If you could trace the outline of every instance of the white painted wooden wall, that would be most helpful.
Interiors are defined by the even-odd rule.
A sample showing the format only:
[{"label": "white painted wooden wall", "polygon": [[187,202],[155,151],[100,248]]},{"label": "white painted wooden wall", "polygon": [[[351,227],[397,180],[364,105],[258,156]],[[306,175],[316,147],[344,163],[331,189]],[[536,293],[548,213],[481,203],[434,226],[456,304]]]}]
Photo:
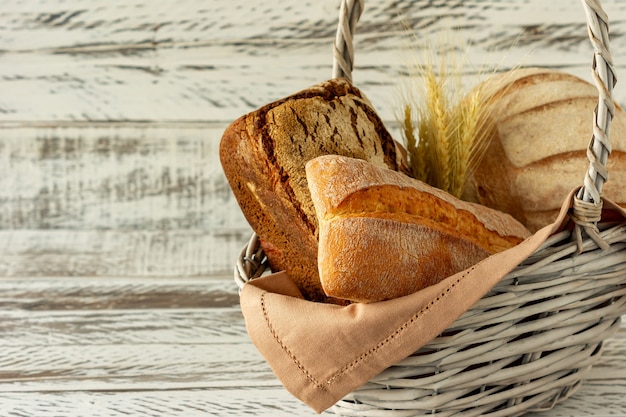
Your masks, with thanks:
[{"label": "white painted wooden wall", "polygon": [[[332,41],[336,25],[338,0],[303,1],[194,0],[2,0],[0,8],[0,274],[9,276],[60,275],[196,276],[228,273],[236,253],[250,233],[223,177],[217,154],[220,137],[227,124],[248,111],[330,77]],[[406,52],[410,39],[405,28],[407,23],[418,36],[437,41],[455,25],[463,25],[459,37],[472,43],[467,55],[477,69],[508,68],[517,65],[544,65],[563,69],[590,80],[591,48],[587,39],[583,9],[577,1],[560,0],[496,1],[389,1],[369,1],[357,31],[354,81],[370,98],[392,131],[401,84],[397,76],[417,53]],[[603,2],[612,19],[613,46],[618,72],[626,71],[625,2],[613,0]],[[618,81],[615,94],[619,102],[626,102],[626,91]]]},{"label": "white painted wooden wall", "polygon": [[[246,337],[231,274],[234,258],[251,233],[224,179],[217,155],[221,134],[230,122],[255,108],[329,78],[339,0],[0,0],[0,415],[216,415],[314,415],[282,389]],[[522,65],[541,65],[560,69],[590,80],[591,52],[582,9],[578,0],[369,0],[357,31],[354,83],[366,93],[396,137],[395,116],[405,65],[417,55],[407,52],[407,24],[417,35],[419,46],[450,33],[451,26],[462,26],[457,38],[469,41],[467,74]],[[604,407],[611,413],[626,414],[623,354],[623,333],[607,347],[609,361],[596,370],[584,396],[573,398],[552,416],[567,416]],[[611,19],[617,75],[626,78],[626,1],[604,0],[603,4]],[[619,79],[614,93],[618,102],[626,105],[626,90]]]}]

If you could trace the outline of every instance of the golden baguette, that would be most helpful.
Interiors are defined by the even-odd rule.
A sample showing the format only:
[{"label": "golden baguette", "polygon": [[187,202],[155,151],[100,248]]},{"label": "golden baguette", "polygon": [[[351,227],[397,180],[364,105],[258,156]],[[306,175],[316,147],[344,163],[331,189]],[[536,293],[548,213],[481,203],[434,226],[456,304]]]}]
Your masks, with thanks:
[{"label": "golden baguette", "polygon": [[492,254],[514,246],[530,235],[527,229],[509,215],[477,204],[465,202],[429,185],[392,170],[377,167],[365,161],[334,155],[314,158],[306,164],[307,178],[319,224],[318,265],[322,287],[328,296],[358,302],[375,302],[410,294],[471,266]]}]

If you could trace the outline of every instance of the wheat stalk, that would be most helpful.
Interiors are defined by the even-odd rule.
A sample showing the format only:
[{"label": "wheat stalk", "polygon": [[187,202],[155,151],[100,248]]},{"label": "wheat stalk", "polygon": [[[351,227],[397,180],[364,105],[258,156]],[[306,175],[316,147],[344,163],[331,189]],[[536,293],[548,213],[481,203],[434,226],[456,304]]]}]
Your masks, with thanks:
[{"label": "wheat stalk", "polygon": [[432,66],[428,66],[425,75],[426,92],[428,99],[426,102],[425,113],[422,117],[422,124],[425,130],[430,134],[428,142],[432,149],[432,155],[429,159],[430,163],[435,165],[431,177],[434,186],[447,191],[450,187],[450,173],[452,169],[453,160],[451,151],[453,146],[451,134],[451,115],[448,110],[449,104],[449,100],[446,94],[446,73],[440,73],[438,78]]},{"label": "wheat stalk", "polygon": [[[411,78],[417,81],[418,98],[417,103],[408,103],[417,101],[405,99],[402,128],[406,141],[409,163],[413,174],[416,178],[458,197],[462,196],[468,177],[480,161],[490,129],[490,118],[487,112],[487,101],[479,87],[464,95],[462,75],[456,63],[455,56],[450,54],[450,49],[436,48],[429,48],[430,51],[440,51],[440,58],[438,68],[434,63],[434,59],[426,59],[427,64]],[[412,119],[413,113],[420,115],[416,124]],[[414,137],[417,130],[418,138]]]},{"label": "wheat stalk", "polygon": [[457,118],[458,131],[456,135],[457,146],[454,159],[457,164],[453,170],[453,183],[450,188],[449,192],[456,196],[461,196],[466,185],[467,180],[476,168],[486,148],[487,140],[492,128],[492,120],[487,112],[486,98],[479,86],[473,90],[458,104],[458,108],[454,109],[453,112]]},{"label": "wheat stalk", "polygon": [[407,152],[413,156],[413,165],[412,169],[413,173],[416,178],[427,178],[429,174],[428,169],[429,165],[425,162],[425,151],[417,149],[418,145],[424,146],[424,141],[419,142],[415,135],[415,127],[413,123],[413,109],[410,104],[405,104],[403,116],[403,130],[406,141]]}]

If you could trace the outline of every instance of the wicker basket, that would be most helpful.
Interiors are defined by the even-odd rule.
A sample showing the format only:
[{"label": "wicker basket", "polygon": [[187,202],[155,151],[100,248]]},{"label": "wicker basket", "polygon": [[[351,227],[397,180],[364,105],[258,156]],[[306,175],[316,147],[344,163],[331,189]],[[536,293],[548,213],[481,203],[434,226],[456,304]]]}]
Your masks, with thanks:
[{"label": "wicker basket", "polygon": [[[333,406],[330,411],[343,416],[414,416],[419,415],[456,416],[518,416],[527,412],[549,409],[575,392],[590,369],[601,356],[603,341],[619,328],[621,315],[626,313],[626,224],[599,223],[601,208],[600,192],[607,175],[605,167],[610,147],[608,132],[613,110],[611,94],[614,78],[608,44],[607,18],[597,1],[583,0],[591,41],[594,47],[593,71],[600,96],[594,119],[594,132],[588,151],[590,162],[581,190],[575,198],[571,218],[576,224],[575,229],[556,234],[531,256],[505,277],[486,295],[442,334],[412,355],[389,368]],[[344,0],[341,5],[335,50],[333,76],[351,77],[353,50],[351,37],[363,7],[363,0]],[[254,235],[242,252],[235,269],[235,279],[240,286],[263,273],[265,269],[264,256]]]}]

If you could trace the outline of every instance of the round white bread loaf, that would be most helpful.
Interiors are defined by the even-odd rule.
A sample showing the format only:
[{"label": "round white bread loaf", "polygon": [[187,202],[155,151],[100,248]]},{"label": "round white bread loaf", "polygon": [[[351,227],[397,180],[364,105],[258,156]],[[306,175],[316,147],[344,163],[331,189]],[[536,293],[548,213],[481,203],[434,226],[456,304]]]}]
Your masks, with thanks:
[{"label": "round white bread loaf", "polygon": [[[539,68],[525,68],[494,75],[480,85],[488,101],[488,112],[495,125],[489,137],[485,155],[470,181],[471,198],[482,204],[510,214],[533,232],[554,221],[564,198],[573,188],[582,185],[588,162],[586,151],[592,136],[593,111],[598,101],[598,93],[595,86],[575,76],[554,70]],[[617,105],[609,134],[614,149],[608,161],[609,179],[603,190],[603,195],[621,205],[626,204],[626,190],[623,186],[626,180],[626,113]]]}]

